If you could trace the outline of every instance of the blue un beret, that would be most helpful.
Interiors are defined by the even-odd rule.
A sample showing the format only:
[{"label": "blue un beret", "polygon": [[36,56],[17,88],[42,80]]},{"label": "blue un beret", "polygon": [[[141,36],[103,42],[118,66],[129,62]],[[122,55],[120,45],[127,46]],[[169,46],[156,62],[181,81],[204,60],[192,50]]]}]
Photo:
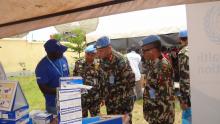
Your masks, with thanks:
[{"label": "blue un beret", "polygon": [[181,38],[188,37],[188,33],[187,30],[183,30],[179,32],[179,37]]},{"label": "blue un beret", "polygon": [[90,45],[86,47],[85,50],[86,53],[96,53],[96,49],[94,45]]},{"label": "blue un beret", "polygon": [[146,37],[140,41],[140,46],[143,46],[148,45],[153,43],[160,42],[160,40],[159,36],[155,35],[151,35]]},{"label": "blue un beret", "polygon": [[107,47],[109,45],[110,45],[111,40],[106,36],[104,36],[100,38],[96,41],[96,45],[95,46],[97,49]]}]

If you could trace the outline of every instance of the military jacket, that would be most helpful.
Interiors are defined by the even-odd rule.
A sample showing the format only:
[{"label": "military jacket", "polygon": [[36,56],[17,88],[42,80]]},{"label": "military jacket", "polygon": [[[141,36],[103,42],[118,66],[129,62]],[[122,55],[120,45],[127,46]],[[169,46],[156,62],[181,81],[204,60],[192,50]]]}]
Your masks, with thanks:
[{"label": "military jacket", "polygon": [[147,79],[147,83],[145,85],[145,89],[143,94],[144,106],[143,104],[144,117],[150,124],[152,123],[156,123],[160,124],[165,123],[173,123],[174,119],[174,113],[175,115],[174,108],[174,93],[172,76],[173,74],[173,70],[171,65],[167,59],[161,55],[159,58],[154,61],[152,61],[149,63],[147,68],[149,69],[146,74]]},{"label": "military jacket", "polygon": [[132,71],[127,59],[122,55],[114,50],[113,49],[112,57],[110,63],[109,61],[101,60],[100,63],[100,67],[103,73],[102,78],[102,96],[103,98],[106,102],[107,107],[111,106],[112,104],[112,108],[117,108],[119,109],[127,105],[128,107],[121,110],[119,111],[122,111],[126,109],[126,111],[132,111],[133,107],[133,102],[129,102],[128,104],[128,101],[131,101],[132,98],[130,97],[134,97],[134,93],[133,89],[135,85],[135,76],[133,72]]},{"label": "military jacket", "polygon": [[74,76],[80,76],[84,79],[83,84],[86,85],[92,86],[92,89],[87,91],[89,92],[85,94],[82,96],[84,100],[89,101],[95,101],[100,100],[100,96],[101,90],[100,92],[101,81],[100,83],[101,76],[100,72],[99,65],[98,63],[88,64],[87,63],[85,60],[86,59],[81,59],[77,61],[76,60],[75,67],[73,73]]},{"label": "military jacket", "polygon": [[183,102],[189,104],[190,104],[190,83],[189,68],[189,51],[187,46],[183,47],[180,51],[178,55],[179,59],[179,67],[180,83],[180,98],[181,102]]}]

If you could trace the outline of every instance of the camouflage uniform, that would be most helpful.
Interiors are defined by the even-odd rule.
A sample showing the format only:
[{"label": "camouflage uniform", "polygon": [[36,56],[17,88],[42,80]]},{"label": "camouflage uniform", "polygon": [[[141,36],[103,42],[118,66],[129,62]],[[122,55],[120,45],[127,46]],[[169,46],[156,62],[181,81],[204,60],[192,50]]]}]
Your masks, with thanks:
[{"label": "camouflage uniform", "polygon": [[190,107],[191,106],[190,97],[190,86],[189,69],[189,58],[188,47],[186,46],[184,47],[183,47],[180,51],[178,55],[179,59],[179,66],[180,82],[180,94],[179,98],[181,103],[185,103],[186,104]]},{"label": "camouflage uniform", "polygon": [[174,95],[173,86],[172,75],[173,71],[171,66],[167,59],[161,55],[159,58],[154,61],[148,62],[147,67],[143,67],[149,69],[146,76],[147,76],[147,83],[145,84],[145,88],[143,96],[144,103],[143,104],[144,119],[150,124],[172,124],[174,121],[175,112],[174,109],[175,109],[174,102]]},{"label": "camouflage uniform", "polygon": [[[151,67],[152,61],[150,60],[142,60],[142,72],[145,74],[147,74]],[[143,57],[143,59],[144,59],[144,58]]]},{"label": "camouflage uniform", "polygon": [[170,56],[172,63],[171,62],[174,72],[174,81],[177,82],[179,81],[179,74],[178,59],[178,54],[180,49],[179,46],[175,46],[177,47],[174,47],[171,49]]},{"label": "camouflage uniform", "polygon": [[[133,109],[135,95],[133,89],[135,85],[135,76],[130,67],[127,60],[119,53],[113,50],[111,62],[103,60],[100,61],[100,66],[104,74],[102,77],[103,77],[102,88],[102,94],[104,101],[105,99],[105,104],[107,109],[107,113],[108,115],[125,114],[129,114],[130,118],[130,124],[132,123],[131,118],[132,120],[132,116],[131,113]],[[111,80],[115,81],[112,84]],[[113,79],[109,79],[112,77],[113,75]]]},{"label": "camouflage uniform", "polygon": [[81,76],[84,80],[84,84],[87,85],[93,86],[94,87],[90,90],[88,90],[88,93],[82,94],[82,105],[83,117],[87,117],[88,115],[88,111],[89,111],[91,116],[97,116],[100,112],[100,101],[101,103],[100,94],[100,76],[101,76],[99,68],[97,65],[99,65],[94,63],[90,65],[86,63],[85,59],[81,59],[81,60],[76,61],[75,66],[73,73],[74,76]]}]

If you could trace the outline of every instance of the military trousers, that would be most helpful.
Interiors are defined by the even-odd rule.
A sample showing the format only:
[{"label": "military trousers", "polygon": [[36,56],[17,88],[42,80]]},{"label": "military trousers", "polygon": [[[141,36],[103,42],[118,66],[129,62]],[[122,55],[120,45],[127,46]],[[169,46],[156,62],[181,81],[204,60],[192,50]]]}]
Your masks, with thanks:
[{"label": "military trousers", "polygon": [[175,115],[175,108],[174,101],[162,101],[156,100],[158,101],[152,100],[151,100],[147,99],[149,100],[144,100],[143,108],[144,116],[145,120],[150,124],[172,124],[174,123]]},{"label": "military trousers", "polygon": [[129,124],[132,124],[132,111],[134,106],[135,96],[131,96],[131,97],[126,98],[118,100],[118,101],[107,100],[106,103],[107,114],[110,115],[123,115],[127,114],[129,117]]},{"label": "military trousers", "polygon": [[89,112],[91,117],[98,116],[100,113],[100,104],[99,100],[93,101],[83,101],[82,99],[82,113],[83,117],[88,117],[88,112]]}]

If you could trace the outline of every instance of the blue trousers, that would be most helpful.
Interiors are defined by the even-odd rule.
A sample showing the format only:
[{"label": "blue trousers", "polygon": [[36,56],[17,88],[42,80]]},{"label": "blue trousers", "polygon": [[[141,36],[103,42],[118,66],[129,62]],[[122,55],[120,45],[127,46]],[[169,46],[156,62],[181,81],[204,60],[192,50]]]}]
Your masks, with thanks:
[{"label": "blue trousers", "polygon": [[192,124],[192,113],[191,108],[187,108],[189,109],[183,110],[182,115],[182,124]]},{"label": "blue trousers", "polygon": [[47,112],[52,114],[57,115],[57,108],[53,106],[47,106],[46,104],[46,110]]}]

